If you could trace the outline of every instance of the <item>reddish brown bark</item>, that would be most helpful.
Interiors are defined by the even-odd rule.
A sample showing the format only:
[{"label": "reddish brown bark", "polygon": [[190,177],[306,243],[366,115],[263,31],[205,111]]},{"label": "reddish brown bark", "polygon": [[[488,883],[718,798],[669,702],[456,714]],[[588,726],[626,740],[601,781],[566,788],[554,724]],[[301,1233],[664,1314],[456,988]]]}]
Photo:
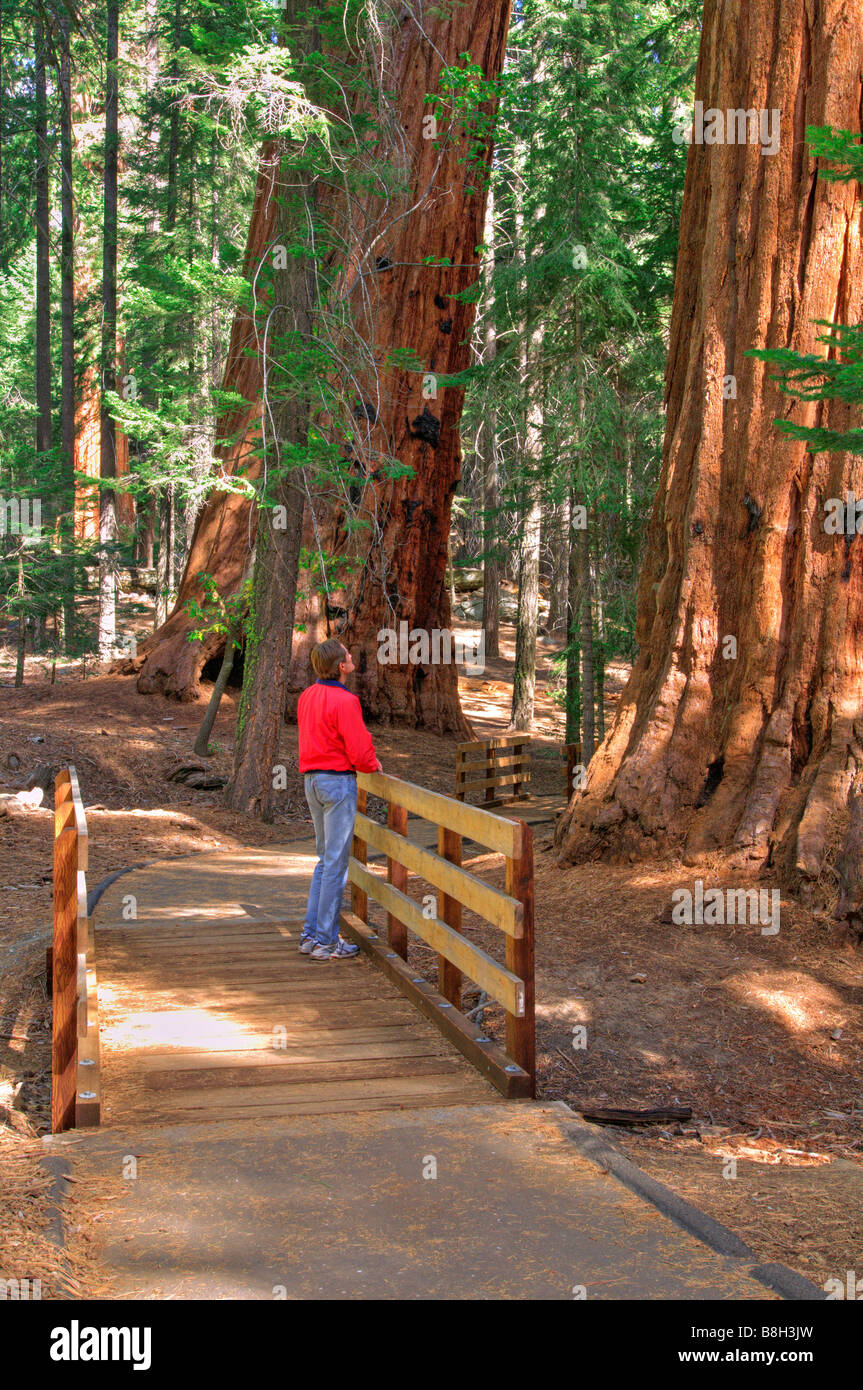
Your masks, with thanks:
[{"label": "reddish brown bark", "polygon": [[[202,570],[214,575],[224,597],[236,592],[245,573],[256,530],[249,503],[240,493],[216,491],[211,494],[197,520],[175,609],[154,636],[139,649],[145,657],[137,688],[146,693],[159,690],[182,699],[196,699],[201,671],[207,660],[221,649],[224,639],[217,637],[190,644],[187,635],[192,626],[184,606],[190,597],[203,597],[196,577]],[[216,448],[226,476],[241,474],[253,481],[259,474],[259,462],[252,454],[259,440],[261,376],[253,314],[241,308],[234,317],[223,388],[237,393],[252,404],[223,412],[216,425],[216,439],[228,442]],[[273,242],[277,206],[273,197],[274,145],[267,144],[262,153],[244,263],[244,276],[252,280],[265,248]]]},{"label": "reddish brown bark", "polygon": [[[90,477],[98,478],[100,473],[101,439],[101,408],[98,387],[98,371],[88,367],[83,375],[80,399],[76,404],[75,419],[74,468]],[[79,539],[96,539],[99,534],[99,490],[77,482],[75,501],[75,536]],[[115,426],[116,475],[121,477],[129,473],[129,452],[128,439],[120,429]],[[130,493],[118,493],[115,497],[120,525],[132,529],[135,518],[135,501]],[[83,293],[87,282],[82,278],[78,283],[77,293]]]},{"label": "reddish brown bark", "polygon": [[[313,549],[317,533],[326,550],[356,564],[355,572],[343,576],[345,591],[331,594],[333,604],[348,609],[343,634],[357,663],[356,688],[370,716],[470,733],[458,703],[456,669],[452,666],[380,665],[376,632],[384,627],[446,628],[451,617],[444,578],[451,501],[460,477],[461,455],[458,429],[464,391],[440,386],[436,399],[424,399],[420,374],[385,369],[386,356],[394,348],[410,349],[429,371],[443,377],[467,367],[474,308],[451,298],[476,280],[485,201],[481,172],[464,162],[465,139],[444,143],[421,138],[426,94],[436,91],[442,63],[453,64],[464,51],[493,79],[502,68],[510,0],[485,0],[426,21],[425,34],[419,34],[407,10],[395,39],[394,57],[398,110],[410,150],[407,193],[383,220],[390,229],[363,262],[366,246],[356,248],[363,275],[356,288],[357,322],[376,368],[362,385],[367,404],[377,413],[365,437],[365,453],[383,452],[414,468],[414,479],[364,481],[358,515],[374,525],[359,548],[345,530],[343,508],[316,497],[314,522],[307,506],[304,543]],[[176,610],[144,649],[138,689],[195,698],[202,666],[218,645],[188,644],[184,602],[196,592],[196,574],[203,569],[215,575],[223,593],[237,589],[255,525],[246,502],[235,495],[213,494],[198,520]],[[255,335],[248,314],[235,320],[225,385],[255,402],[260,395],[259,360],[246,352]],[[307,648],[334,625],[320,597],[311,593],[296,616],[308,629],[295,637],[291,678],[297,693],[307,681]],[[246,270],[251,273],[272,239],[273,206],[269,194],[271,174],[265,157],[260,174],[247,251]],[[259,406],[219,421],[218,437],[237,434],[237,442],[223,452],[226,472],[235,473],[255,443]],[[429,257],[450,259],[450,268],[422,264]],[[372,201],[365,208],[369,224],[381,217]],[[303,571],[299,590],[308,590],[310,575]]]},{"label": "reddish brown bark", "polygon": [[[76,395],[74,414],[73,466],[75,471],[99,479],[102,442],[101,403],[98,367],[89,365],[83,372]],[[78,88],[70,88],[72,144],[93,176],[104,180],[104,167],[90,155],[93,141],[101,139],[102,115],[97,115],[93,99]],[[75,217],[72,240],[77,249],[74,260],[72,301],[80,305],[93,291],[96,282],[94,268],[95,247],[86,243],[86,228],[80,217]],[[80,540],[98,540],[100,525],[100,495],[97,487],[74,482],[74,536]],[[115,424],[113,451],[117,478],[129,474],[129,450],[127,438]],[[135,501],[130,493],[119,493],[114,495],[119,524],[132,530],[135,520]],[[123,334],[118,334],[119,362],[124,360]],[[118,375],[122,378],[122,366]]]},{"label": "reddish brown bark", "polygon": [[[793,402],[770,379],[773,368],[744,355],[748,348],[785,347],[818,352],[816,319],[856,323],[863,317],[861,210],[856,186],[819,180],[805,144],[805,127],[823,124],[860,132],[863,58],[863,0],[781,0],[757,5],[706,0],[695,96],[709,109],[779,108],[782,138],[775,157],[750,144],[694,145],[689,150],[667,374],[667,420],[663,462],[638,597],[637,637],[640,653],[610,732],[591,763],[586,791],[576,795],[556,835],[565,862],[607,846],[644,851],[667,839],[683,841],[689,862],[720,846],[747,858],[777,862],[791,876],[815,877],[823,858],[830,821],[863,754],[863,540],[825,535],[823,499],[861,490],[861,461],[833,454],[811,455],[776,430],[774,418],[847,430],[854,423],[841,405]],[[723,399],[723,379],[736,377],[737,399]],[[737,659],[723,655],[726,637],[737,638]]]}]

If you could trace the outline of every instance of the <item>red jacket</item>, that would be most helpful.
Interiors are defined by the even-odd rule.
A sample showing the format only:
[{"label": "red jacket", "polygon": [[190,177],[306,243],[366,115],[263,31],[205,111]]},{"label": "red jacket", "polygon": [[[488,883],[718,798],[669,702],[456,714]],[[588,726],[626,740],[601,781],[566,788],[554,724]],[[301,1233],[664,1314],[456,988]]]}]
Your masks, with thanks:
[{"label": "red jacket", "polygon": [[377,756],[371,736],[364,723],[359,699],[337,680],[319,680],[300,694],[297,710],[299,733],[299,769],[301,773],[317,770],[375,772],[377,765]]}]

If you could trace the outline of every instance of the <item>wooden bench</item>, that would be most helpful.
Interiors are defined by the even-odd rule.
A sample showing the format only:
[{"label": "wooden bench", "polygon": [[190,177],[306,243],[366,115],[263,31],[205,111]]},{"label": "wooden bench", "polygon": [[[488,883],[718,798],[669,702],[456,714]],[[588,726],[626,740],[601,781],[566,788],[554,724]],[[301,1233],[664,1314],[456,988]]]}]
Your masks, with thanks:
[{"label": "wooden bench", "polygon": [[[505,1096],[512,1098],[535,1095],[535,1062],[533,864],[532,832],[528,826],[384,774],[358,774],[358,806],[349,871],[352,910],[341,914],[342,933],[357,944],[383,972]],[[502,1049],[461,1012],[462,981],[465,975],[506,1009],[506,1048]],[[505,891],[498,890],[461,867],[463,836],[506,858]],[[505,966],[461,934],[462,905],[499,929],[505,935]],[[438,952],[438,989],[419,976],[408,964],[408,930]],[[408,812],[437,825],[438,853],[407,840]],[[436,891],[436,913],[430,914],[406,893],[409,872],[418,875]],[[368,793],[383,799],[389,808],[386,827],[365,815]],[[369,897],[386,910],[386,942],[369,923]],[[386,881],[367,868],[368,847],[386,855]]]},{"label": "wooden bench", "polygon": [[[460,744],[457,750],[455,797],[462,802],[469,791],[484,790],[483,808],[488,809],[512,801],[528,800],[528,794],[522,790],[530,780],[530,755],[531,739],[529,733],[512,733],[489,739]],[[510,789],[503,794],[505,787]]]},{"label": "wooden bench", "polygon": [[60,771],[55,778],[55,813],[53,866],[53,945],[49,949],[48,974],[53,1002],[52,1039],[52,1133],[74,1128],[100,1124],[101,1096],[98,1007],[93,929],[87,914],[88,831],[76,770],[71,767]]}]

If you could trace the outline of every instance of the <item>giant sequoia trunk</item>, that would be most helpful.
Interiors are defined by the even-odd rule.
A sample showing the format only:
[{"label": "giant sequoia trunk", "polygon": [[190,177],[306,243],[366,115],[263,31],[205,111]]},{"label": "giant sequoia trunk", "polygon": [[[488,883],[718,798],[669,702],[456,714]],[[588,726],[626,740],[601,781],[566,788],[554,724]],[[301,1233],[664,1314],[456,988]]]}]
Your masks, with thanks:
[{"label": "giant sequoia trunk", "polygon": [[[413,468],[415,477],[364,481],[357,505],[359,517],[372,523],[362,553],[344,525],[344,510],[328,501],[306,511],[304,545],[345,556],[356,568],[340,577],[345,591],[333,593],[331,606],[315,593],[308,570],[300,575],[300,590],[310,590],[299,614],[307,631],[295,637],[292,676],[297,693],[307,679],[306,654],[311,643],[326,634],[338,607],[345,610],[339,634],[349,644],[357,666],[356,688],[370,716],[468,733],[458,702],[456,669],[449,665],[387,665],[377,661],[380,628],[446,628],[451,615],[445,580],[450,511],[461,468],[459,425],[464,391],[440,385],[435,396],[424,396],[422,375],[385,367],[391,349],[408,349],[438,378],[467,367],[473,306],[452,298],[475,281],[485,202],[478,171],[465,160],[466,139],[444,142],[421,138],[426,94],[437,90],[442,64],[455,64],[464,51],[493,79],[502,68],[510,0],[484,0],[426,17],[422,34],[405,6],[393,47],[394,81],[407,156],[405,193],[388,218],[389,231],[375,247],[358,293],[365,296],[361,331],[378,374],[368,398],[368,450],[381,450]],[[216,642],[189,644],[185,603],[198,593],[196,575],[204,569],[214,575],[223,595],[237,589],[255,531],[248,503],[237,494],[214,493],[198,519],[176,608],[163,628],[143,647],[138,689],[195,699],[203,666],[217,649]],[[255,478],[260,386],[259,360],[247,350],[255,342],[251,316],[238,313],[233,329],[224,387],[241,393],[253,405],[219,420],[217,437],[234,441],[223,451],[225,472],[236,473],[244,464]],[[246,272],[252,273],[273,237],[272,151],[264,151],[247,247]],[[366,210],[369,224],[381,215],[371,200]],[[423,263],[448,257],[446,268]]]},{"label": "giant sequoia trunk", "polygon": [[746,356],[746,349],[786,347],[817,352],[815,320],[860,322],[863,296],[860,210],[855,185],[820,181],[805,144],[805,127],[830,125],[860,132],[863,55],[863,0],[757,0],[706,0],[695,96],[707,109],[761,108],[782,112],[778,153],[763,155],[759,144],[692,144],[689,152],[667,371],[667,421],[663,462],[638,597],[637,633],[639,656],[610,732],[591,763],[586,791],[577,793],[557,832],[563,860],[572,861],[607,845],[634,851],[681,838],[691,863],[717,847],[761,863],[771,857],[789,876],[818,874],[832,817],[863,750],[863,540],[829,536],[824,531],[823,499],[860,486],[860,463],[840,454],[813,455],[775,429],[774,418],[848,429],[847,407],[795,401],[780,394],[767,365]]}]

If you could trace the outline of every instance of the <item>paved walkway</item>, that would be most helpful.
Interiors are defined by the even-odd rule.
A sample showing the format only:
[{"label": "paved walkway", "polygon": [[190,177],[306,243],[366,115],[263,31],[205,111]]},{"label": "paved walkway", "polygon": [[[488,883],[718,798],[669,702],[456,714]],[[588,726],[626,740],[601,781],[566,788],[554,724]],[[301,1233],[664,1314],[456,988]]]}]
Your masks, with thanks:
[{"label": "paved walkway", "polygon": [[77,1201],[90,1201],[111,1216],[100,1254],[119,1295],[134,1298],[357,1299],[768,1299],[774,1295],[748,1275],[746,1262],[716,1254],[581,1155],[564,1132],[577,1122],[565,1107],[502,1101],[489,1105],[273,1119],[265,1123],[237,1122],[70,1132],[51,1141],[51,1150],[72,1157]]}]

